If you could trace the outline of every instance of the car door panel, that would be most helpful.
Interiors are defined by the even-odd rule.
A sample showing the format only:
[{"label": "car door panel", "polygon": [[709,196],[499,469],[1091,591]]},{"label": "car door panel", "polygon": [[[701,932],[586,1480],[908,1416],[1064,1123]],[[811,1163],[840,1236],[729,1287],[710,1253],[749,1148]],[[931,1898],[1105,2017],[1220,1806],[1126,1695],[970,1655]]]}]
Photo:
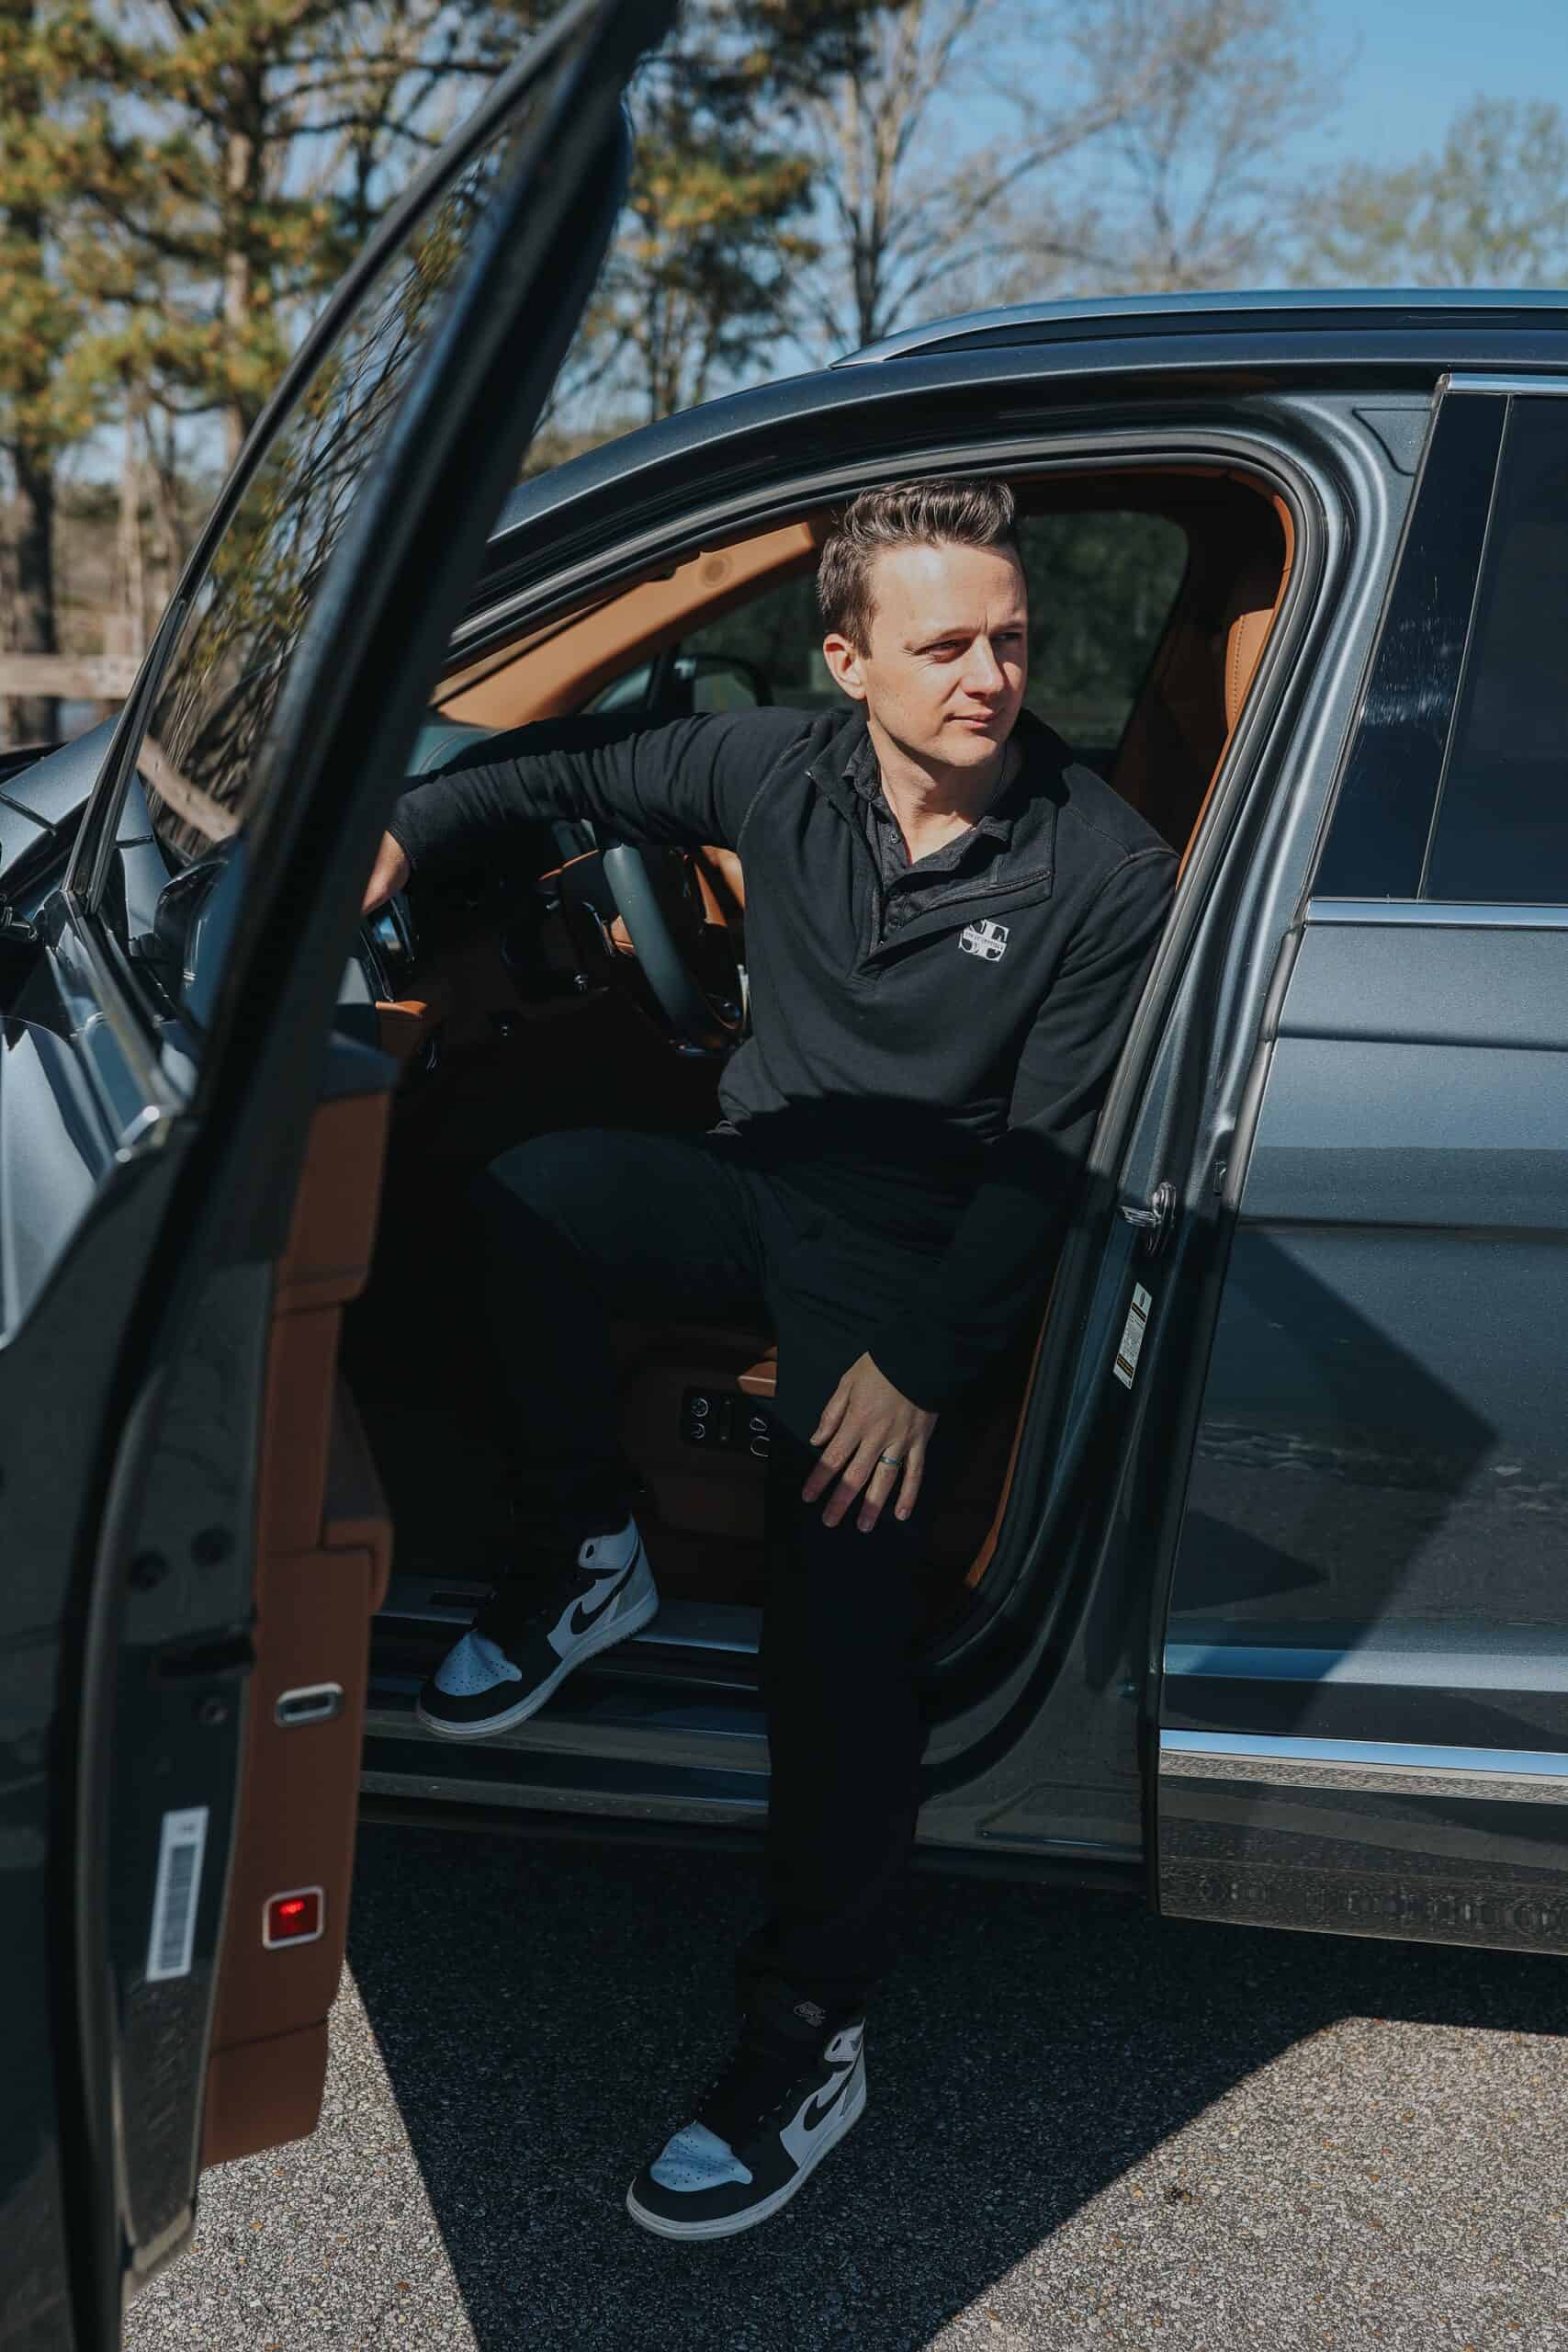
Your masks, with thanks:
[{"label": "car door panel", "polygon": [[[188,2237],[206,2106],[214,2154],[309,2127],[345,1923],[367,1623],[389,1568],[386,1514],[334,1375],[337,1318],[367,1263],[393,1063],[338,1031],[340,975],[356,932],[358,894],[453,619],[605,245],[626,175],[620,92],[667,10],[582,0],[558,15],[403,205],[310,341],[223,497],[111,744],[93,747],[97,779],[64,875],[43,876],[30,971],[9,966],[0,1069],[0,1420],[8,1576],[0,1600],[0,1660],[27,1659],[28,1703],[0,1723],[5,1764],[31,1757],[28,1800],[38,1931],[10,1961],[0,2079],[28,2084],[33,2108],[12,2115],[13,2145],[38,2148],[38,2177],[0,2203],[0,2309],[23,2274],[15,2221],[57,2213],[65,2238],[49,2275],[70,2281],[64,2343],[118,2344],[125,2282],[148,2276]],[[124,861],[159,848],[198,911],[180,945],[128,919]],[[261,1943],[260,1901],[308,1883],[327,1895],[320,1936],[288,1949]],[[212,717],[199,767],[169,758],[171,719],[187,693]],[[369,372],[362,398],[333,339],[355,329],[367,285],[386,326],[351,346]],[[29,875],[66,854],[66,831],[22,842]],[[125,823],[130,759],[141,762],[151,822]],[[13,2041],[43,2032],[51,2064],[12,2065]],[[264,578],[271,520],[282,559]],[[278,503],[289,479],[313,506]]]},{"label": "car door panel", "polygon": [[[1334,824],[1358,829],[1357,775],[1382,790],[1372,822],[1348,844],[1330,831],[1320,876],[1385,879],[1389,898],[1313,897],[1272,1034],[1260,1047],[1258,1115],[1246,1162],[1166,1627],[1157,1763],[1158,1886],[1163,1909],[1195,1916],[1554,1951],[1568,1950],[1568,1610],[1562,1600],[1561,1514],[1568,1494],[1568,1433],[1561,1411],[1562,1332],[1568,1316],[1568,911],[1442,903],[1415,897],[1449,765],[1483,539],[1469,524],[1490,514],[1504,403],[1457,393],[1445,401],[1388,616]],[[1433,572],[1427,534],[1453,517],[1459,574]],[[1398,734],[1385,768],[1366,752],[1380,729]],[[1413,695],[1395,689],[1410,650]]]},{"label": "car door panel", "polygon": [[[257,1489],[252,1675],[206,2094],[202,2162],[222,2161],[309,2132],[316,2123],[326,2071],[326,2016],[336,1989],[346,1939],[370,1625],[390,1572],[391,1524],[356,1414],[336,1368],[341,1310],[365,1283],[373,1244],[390,1098],[385,1088],[337,1096],[319,1105],[311,1121],[288,1244],[276,1264],[263,1401]],[[299,1941],[276,1939],[267,1905],[307,1889],[319,1907],[319,1931]]]}]

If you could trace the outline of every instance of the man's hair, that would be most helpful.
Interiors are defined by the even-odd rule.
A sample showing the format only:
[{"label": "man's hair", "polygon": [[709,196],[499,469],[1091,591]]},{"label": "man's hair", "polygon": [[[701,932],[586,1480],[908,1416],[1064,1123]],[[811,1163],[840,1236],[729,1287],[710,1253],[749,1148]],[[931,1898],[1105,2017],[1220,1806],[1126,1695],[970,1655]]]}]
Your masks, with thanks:
[{"label": "man's hair", "polygon": [[860,492],[834,519],[821,552],[817,577],[818,600],[826,632],[842,634],[861,653],[868,650],[874,604],[872,580],[874,559],[883,549],[908,545],[1010,548],[1016,555],[1015,501],[1010,486],[1001,480],[945,478],[878,486]]}]

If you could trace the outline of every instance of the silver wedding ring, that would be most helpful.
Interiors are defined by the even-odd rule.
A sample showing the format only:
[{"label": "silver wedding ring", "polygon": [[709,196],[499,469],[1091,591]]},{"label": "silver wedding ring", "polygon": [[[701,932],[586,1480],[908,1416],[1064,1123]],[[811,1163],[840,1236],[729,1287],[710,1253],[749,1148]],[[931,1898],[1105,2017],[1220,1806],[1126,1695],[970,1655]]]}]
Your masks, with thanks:
[{"label": "silver wedding ring", "polygon": [[902,1466],[903,1457],[886,1453],[880,1453],[877,1458],[879,1463],[893,1467]]}]

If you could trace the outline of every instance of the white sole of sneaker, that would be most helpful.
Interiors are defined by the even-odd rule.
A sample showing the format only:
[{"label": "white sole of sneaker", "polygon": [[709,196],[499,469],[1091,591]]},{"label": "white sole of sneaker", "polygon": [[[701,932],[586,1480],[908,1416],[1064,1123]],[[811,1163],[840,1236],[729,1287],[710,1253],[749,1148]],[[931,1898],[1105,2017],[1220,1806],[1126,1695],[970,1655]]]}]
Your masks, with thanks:
[{"label": "white sole of sneaker", "polygon": [[769,2219],[792,2199],[826,2155],[857,2122],[866,2104],[864,2069],[861,2070],[838,2118],[814,2145],[805,2162],[786,2184],[753,2207],[737,2215],[687,2224],[673,2222],[645,2208],[637,2201],[634,2182],[626,2199],[627,2213],[640,2225],[663,2237],[682,2240],[711,2240],[739,2233]]},{"label": "white sole of sneaker", "polygon": [[458,1724],[429,1715],[416,1701],[415,1718],[423,1727],[437,1736],[456,1740],[475,1740],[489,1737],[523,1723],[541,1709],[568,1676],[590,1657],[618,1644],[649,1623],[658,1612],[660,1602],[656,1589],[624,1614],[586,1636],[556,1670],[513,1706],[479,1723]]}]

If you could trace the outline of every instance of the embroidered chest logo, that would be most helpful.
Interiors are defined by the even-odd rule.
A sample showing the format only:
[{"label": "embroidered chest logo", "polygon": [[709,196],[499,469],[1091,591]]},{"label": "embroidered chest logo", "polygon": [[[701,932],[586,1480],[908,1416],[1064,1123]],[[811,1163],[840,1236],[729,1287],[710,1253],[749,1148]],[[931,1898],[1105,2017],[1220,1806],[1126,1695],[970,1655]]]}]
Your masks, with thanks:
[{"label": "embroidered chest logo", "polygon": [[1000,960],[1005,951],[1009,937],[1009,926],[991,921],[977,921],[965,927],[960,937],[960,946],[965,952],[993,963]]}]

